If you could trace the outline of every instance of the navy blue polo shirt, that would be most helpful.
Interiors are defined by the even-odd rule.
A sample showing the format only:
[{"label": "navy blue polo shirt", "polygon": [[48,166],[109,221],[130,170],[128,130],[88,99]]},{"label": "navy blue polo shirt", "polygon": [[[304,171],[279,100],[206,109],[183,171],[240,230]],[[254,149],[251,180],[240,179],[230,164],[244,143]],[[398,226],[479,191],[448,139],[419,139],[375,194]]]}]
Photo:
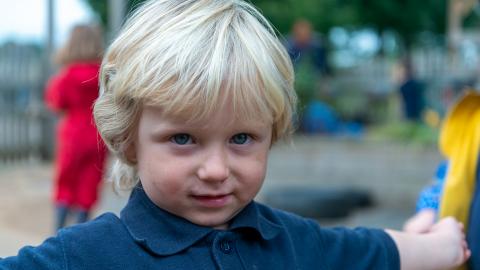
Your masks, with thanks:
[{"label": "navy blue polo shirt", "polygon": [[47,269],[51,270],[62,269],[74,270],[79,269],[209,269],[257,269],[261,270],[276,269],[335,269],[400,269],[399,254],[393,241],[383,230],[360,228],[353,230],[341,228],[328,229],[322,228],[313,220],[307,219],[254,202],[246,206],[232,221],[229,230],[218,230],[193,224],[186,220],[157,208],[140,187],[134,189],[127,205],[122,211],[120,219],[109,212],[90,222],[60,230],[57,236],[48,239],[38,247],[26,247],[20,250],[18,256],[0,259],[0,269]]}]

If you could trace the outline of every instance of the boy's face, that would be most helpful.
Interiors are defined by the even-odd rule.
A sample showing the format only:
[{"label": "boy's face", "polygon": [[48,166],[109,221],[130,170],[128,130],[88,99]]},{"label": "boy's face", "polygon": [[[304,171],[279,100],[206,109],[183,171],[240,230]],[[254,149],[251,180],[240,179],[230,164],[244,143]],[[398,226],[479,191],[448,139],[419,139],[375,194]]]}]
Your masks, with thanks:
[{"label": "boy's face", "polygon": [[160,108],[150,107],[145,107],[140,118],[137,137],[135,143],[135,157],[137,161],[139,175],[143,186],[150,199],[159,207],[171,213],[184,218],[195,224],[223,229],[228,228],[228,222],[252,200],[259,190],[265,177],[268,153],[271,143],[272,124],[263,122],[251,120],[247,121],[236,120],[229,106],[224,106],[207,121],[193,124],[187,124],[179,118],[164,116]]}]

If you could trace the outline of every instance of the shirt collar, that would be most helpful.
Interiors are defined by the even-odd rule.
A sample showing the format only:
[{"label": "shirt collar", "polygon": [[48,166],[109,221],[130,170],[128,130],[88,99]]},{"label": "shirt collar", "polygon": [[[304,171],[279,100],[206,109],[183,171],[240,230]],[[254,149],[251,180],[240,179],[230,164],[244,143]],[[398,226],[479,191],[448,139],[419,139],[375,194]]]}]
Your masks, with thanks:
[{"label": "shirt collar", "polygon": [[265,240],[270,240],[274,238],[281,230],[281,226],[269,220],[259,209],[258,204],[252,201],[239,213],[235,217],[232,221],[229,230],[235,231],[236,230],[246,229],[255,231]]},{"label": "shirt collar", "polygon": [[[147,196],[142,187],[138,185],[133,190],[129,200],[126,206],[121,213],[121,219],[134,240],[139,244],[156,254],[165,256],[177,253],[193,245],[215,230],[213,228],[196,225],[180,217],[174,215],[156,206]],[[269,240],[275,237],[281,230],[280,226],[270,221],[260,212],[256,203],[251,201],[232,221],[229,230],[232,231],[244,231],[242,230],[254,231],[265,240]]]}]

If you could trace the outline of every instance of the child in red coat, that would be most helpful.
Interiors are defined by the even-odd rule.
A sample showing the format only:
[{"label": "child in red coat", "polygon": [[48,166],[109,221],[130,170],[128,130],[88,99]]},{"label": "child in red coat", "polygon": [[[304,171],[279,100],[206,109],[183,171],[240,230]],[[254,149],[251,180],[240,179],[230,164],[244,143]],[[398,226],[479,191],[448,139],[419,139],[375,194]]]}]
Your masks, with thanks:
[{"label": "child in red coat", "polygon": [[62,67],[60,71],[50,79],[47,85],[45,99],[47,106],[62,117],[58,125],[57,136],[56,163],[54,193],[53,197],[56,208],[56,229],[64,227],[68,214],[77,212],[77,222],[81,223],[87,220],[91,209],[97,200],[98,188],[103,176],[105,159],[107,151],[93,122],[92,107],[99,94],[98,75],[103,49],[103,44],[100,31],[95,27],[87,25],[79,25],[74,27],[66,44],[58,53],[56,60]]}]

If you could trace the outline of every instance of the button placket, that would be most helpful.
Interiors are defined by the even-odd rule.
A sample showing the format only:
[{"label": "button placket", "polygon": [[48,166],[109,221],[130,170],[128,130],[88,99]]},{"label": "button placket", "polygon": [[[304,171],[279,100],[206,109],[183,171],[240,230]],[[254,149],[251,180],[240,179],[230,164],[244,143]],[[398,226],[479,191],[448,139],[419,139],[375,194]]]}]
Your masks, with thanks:
[{"label": "button placket", "polygon": [[233,252],[235,247],[235,239],[234,235],[230,232],[218,232],[216,235],[214,243],[214,247],[222,253],[225,254],[229,254]]},{"label": "button placket", "polygon": [[225,239],[219,241],[219,248],[222,252],[226,254],[230,254],[232,252],[233,248],[233,242],[229,240]]},{"label": "button placket", "polygon": [[212,246],[211,246],[214,259],[217,264],[217,269],[228,270],[238,269],[238,266],[243,264],[240,260],[239,255],[236,251],[238,243],[238,236],[234,233],[230,231],[218,231],[215,233],[214,242]]}]

